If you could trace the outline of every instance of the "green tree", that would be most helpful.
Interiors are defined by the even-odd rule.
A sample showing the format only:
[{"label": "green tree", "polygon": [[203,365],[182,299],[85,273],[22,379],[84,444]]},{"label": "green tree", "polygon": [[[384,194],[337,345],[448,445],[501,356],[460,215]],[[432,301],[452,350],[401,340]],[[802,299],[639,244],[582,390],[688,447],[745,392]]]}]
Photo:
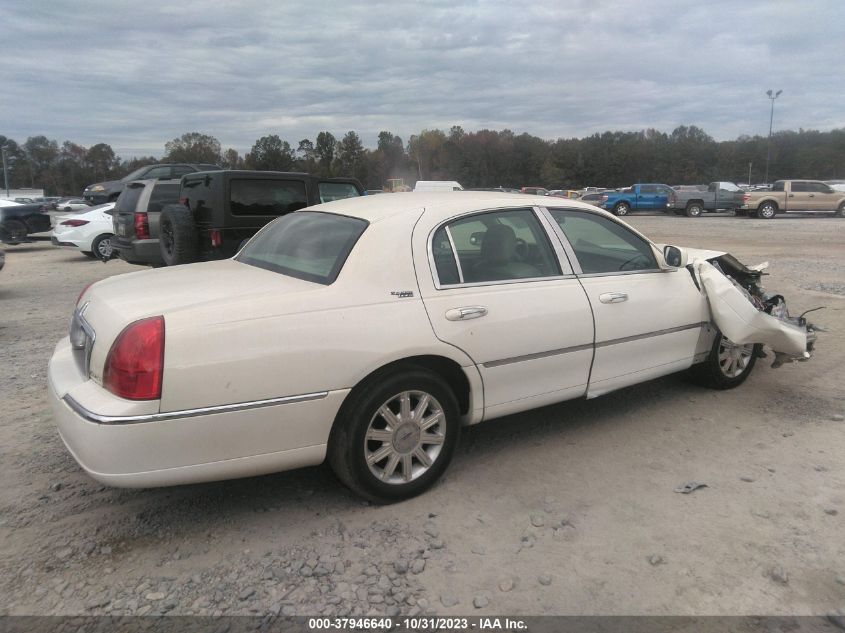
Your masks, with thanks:
[{"label": "green tree", "polygon": [[363,145],[357,133],[353,131],[348,131],[337,145],[337,156],[340,175],[357,177],[363,169],[362,159],[365,152]]},{"label": "green tree", "polygon": [[209,163],[218,164],[222,162],[220,142],[215,137],[197,132],[190,132],[165,143],[166,160],[171,162],[192,163]]},{"label": "green tree", "polygon": [[103,181],[109,179],[115,169],[119,166],[120,162],[111,146],[105,143],[99,143],[90,147],[87,152],[86,159],[87,164],[90,169],[90,175],[92,182],[97,181]]},{"label": "green tree", "polygon": [[294,159],[293,152],[288,142],[282,140],[278,135],[270,135],[259,138],[252,147],[248,155],[249,159],[247,163],[250,168],[259,170],[282,171],[290,171],[294,165]]},{"label": "green tree", "polygon": [[328,177],[332,175],[332,167],[337,146],[337,140],[330,132],[322,131],[316,136],[316,142],[314,146],[314,151],[319,167],[319,175],[323,177]]}]

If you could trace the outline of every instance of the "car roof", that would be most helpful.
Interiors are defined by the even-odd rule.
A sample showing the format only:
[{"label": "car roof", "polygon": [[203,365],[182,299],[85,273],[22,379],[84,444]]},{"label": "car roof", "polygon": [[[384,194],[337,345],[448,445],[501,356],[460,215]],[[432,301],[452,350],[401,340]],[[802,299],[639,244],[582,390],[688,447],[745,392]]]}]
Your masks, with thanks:
[{"label": "car roof", "polygon": [[543,206],[549,208],[577,208],[592,212],[597,212],[614,217],[592,205],[565,198],[541,197],[517,193],[483,192],[478,191],[459,191],[455,192],[405,192],[374,196],[364,196],[347,198],[309,207],[308,210],[328,212],[360,218],[372,223],[401,214],[416,212],[425,209],[426,213],[445,219],[464,212],[505,207],[522,207]]}]

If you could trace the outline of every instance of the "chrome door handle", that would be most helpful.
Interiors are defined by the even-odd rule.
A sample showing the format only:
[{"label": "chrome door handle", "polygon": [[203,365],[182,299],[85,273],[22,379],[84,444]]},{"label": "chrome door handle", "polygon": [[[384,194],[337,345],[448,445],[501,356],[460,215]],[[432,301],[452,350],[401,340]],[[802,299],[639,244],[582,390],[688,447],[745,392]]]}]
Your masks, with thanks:
[{"label": "chrome door handle", "polygon": [[618,292],[612,292],[610,293],[604,293],[599,296],[599,300],[603,303],[607,304],[614,303],[618,303],[623,302],[628,300],[628,296],[626,293]]},{"label": "chrome door handle", "polygon": [[445,314],[447,320],[454,321],[473,319],[485,316],[488,314],[487,308],[482,306],[470,306],[447,310]]}]

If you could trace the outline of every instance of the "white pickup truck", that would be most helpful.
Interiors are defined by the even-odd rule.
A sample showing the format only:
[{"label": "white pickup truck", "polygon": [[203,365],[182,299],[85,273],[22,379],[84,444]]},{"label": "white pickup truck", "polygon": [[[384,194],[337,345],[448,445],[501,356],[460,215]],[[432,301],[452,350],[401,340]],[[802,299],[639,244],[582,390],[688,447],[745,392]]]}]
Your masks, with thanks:
[{"label": "white pickup truck", "polygon": [[748,216],[766,219],[771,219],[778,213],[796,211],[824,211],[833,212],[836,217],[845,217],[845,191],[837,191],[824,182],[811,180],[778,180],[773,185],[771,191],[746,192],[742,197],[742,202],[738,209],[747,210]]}]

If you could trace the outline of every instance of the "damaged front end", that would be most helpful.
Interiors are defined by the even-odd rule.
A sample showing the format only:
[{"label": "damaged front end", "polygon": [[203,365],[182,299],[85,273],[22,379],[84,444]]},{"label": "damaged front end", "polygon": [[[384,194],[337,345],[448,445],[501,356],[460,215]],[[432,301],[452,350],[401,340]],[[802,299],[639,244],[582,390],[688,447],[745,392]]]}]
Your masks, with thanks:
[{"label": "damaged front end", "polygon": [[804,318],[805,313],[796,317],[790,316],[783,295],[767,293],[760,282],[768,263],[752,267],[747,267],[729,253],[707,259],[696,259],[687,267],[699,287],[703,289],[710,305],[712,320],[719,329],[731,342],[741,345],[754,343],[767,345],[774,353],[775,357],[771,367],[778,367],[793,360],[806,361],[812,356],[818,328]]}]

